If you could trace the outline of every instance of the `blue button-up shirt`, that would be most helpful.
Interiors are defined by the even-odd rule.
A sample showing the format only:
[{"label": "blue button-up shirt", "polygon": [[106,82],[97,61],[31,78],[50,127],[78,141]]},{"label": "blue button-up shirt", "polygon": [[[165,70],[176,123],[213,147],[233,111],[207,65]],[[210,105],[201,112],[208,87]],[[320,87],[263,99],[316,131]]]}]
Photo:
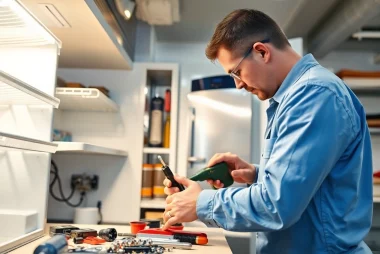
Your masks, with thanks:
[{"label": "blue button-up shirt", "polygon": [[227,188],[216,190],[203,190],[197,201],[197,215],[206,225],[220,227],[231,231],[250,232],[258,232],[256,246],[258,253],[372,253],[363,241],[371,226],[373,201],[372,190],[372,159],[370,137],[363,107],[351,90],[335,75],[318,64],[311,54],[303,57],[292,69],[274,96],[270,100],[270,106],[267,111],[268,121],[265,143],[260,163],[257,167],[257,182],[247,188]]}]

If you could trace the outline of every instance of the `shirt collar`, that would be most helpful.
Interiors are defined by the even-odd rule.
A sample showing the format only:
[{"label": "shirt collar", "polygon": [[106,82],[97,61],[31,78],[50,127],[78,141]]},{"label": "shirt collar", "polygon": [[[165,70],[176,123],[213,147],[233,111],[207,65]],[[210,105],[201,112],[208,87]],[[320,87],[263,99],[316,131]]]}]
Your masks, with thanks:
[{"label": "shirt collar", "polygon": [[286,77],[275,94],[272,98],[272,99],[278,103],[280,103],[287,90],[309,69],[314,66],[319,64],[315,59],[312,54],[308,54],[304,56],[292,67],[292,69],[291,70]]}]

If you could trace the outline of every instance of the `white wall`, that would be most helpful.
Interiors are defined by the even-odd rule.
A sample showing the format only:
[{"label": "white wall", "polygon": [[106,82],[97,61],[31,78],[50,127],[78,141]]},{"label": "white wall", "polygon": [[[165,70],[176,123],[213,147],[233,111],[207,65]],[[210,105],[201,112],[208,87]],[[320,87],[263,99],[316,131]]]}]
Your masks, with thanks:
[{"label": "white wall", "polygon": [[153,61],[154,54],[156,42],[156,36],[154,27],[142,21],[137,21],[136,36],[135,52],[134,61],[137,62],[149,62]]},{"label": "white wall", "polygon": [[[58,69],[58,75],[67,81],[79,82],[86,86],[94,85],[107,87],[110,91],[112,99],[119,105],[120,109],[118,113],[76,112],[59,112],[56,118],[55,127],[64,130],[72,132],[73,140],[124,150],[128,152],[128,158],[123,157],[100,155],[89,155],[57,154],[52,157],[57,163],[66,195],[70,192],[69,185],[71,175],[80,173],[99,174],[99,189],[94,192],[90,192],[83,206],[95,206],[98,200],[103,201],[103,222],[121,223],[139,219],[140,192],[143,137],[143,124],[144,96],[142,80],[143,76],[135,65],[135,71],[90,70],[82,69]],[[48,219],[73,220],[74,210],[63,203],[57,202],[49,195]],[[77,202],[78,193],[71,202]]]}]

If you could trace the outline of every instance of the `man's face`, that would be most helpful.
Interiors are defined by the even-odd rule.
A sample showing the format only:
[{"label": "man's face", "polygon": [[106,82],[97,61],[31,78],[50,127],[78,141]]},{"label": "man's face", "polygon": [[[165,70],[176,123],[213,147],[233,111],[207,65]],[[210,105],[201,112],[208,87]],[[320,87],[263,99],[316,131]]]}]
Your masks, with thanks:
[{"label": "man's face", "polygon": [[264,58],[269,56],[262,55],[262,53],[255,50],[253,50],[243,59],[244,56],[240,56],[236,57],[230,51],[223,47],[221,47],[218,52],[217,58],[220,63],[226,72],[229,73],[233,70],[240,78],[234,78],[236,86],[239,90],[243,88],[249,92],[256,95],[261,100],[265,100],[271,98],[275,93],[277,89],[274,81],[273,72],[271,76],[271,73],[269,63]]}]

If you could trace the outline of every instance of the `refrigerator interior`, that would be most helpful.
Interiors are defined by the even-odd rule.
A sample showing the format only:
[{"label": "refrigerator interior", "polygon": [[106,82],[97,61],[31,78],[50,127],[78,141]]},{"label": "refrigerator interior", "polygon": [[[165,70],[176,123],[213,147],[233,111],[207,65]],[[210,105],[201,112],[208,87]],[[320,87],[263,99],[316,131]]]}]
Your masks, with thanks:
[{"label": "refrigerator interior", "polygon": [[51,142],[53,111],[59,105],[59,101],[54,95],[56,68],[57,59],[61,45],[60,41],[53,35],[30,13],[18,1],[2,0],[0,4],[0,24],[1,28],[0,39],[0,175],[0,191],[2,195],[0,205],[0,253],[14,248],[21,244],[41,236],[45,225],[50,165],[50,154],[55,152],[57,146]]}]

